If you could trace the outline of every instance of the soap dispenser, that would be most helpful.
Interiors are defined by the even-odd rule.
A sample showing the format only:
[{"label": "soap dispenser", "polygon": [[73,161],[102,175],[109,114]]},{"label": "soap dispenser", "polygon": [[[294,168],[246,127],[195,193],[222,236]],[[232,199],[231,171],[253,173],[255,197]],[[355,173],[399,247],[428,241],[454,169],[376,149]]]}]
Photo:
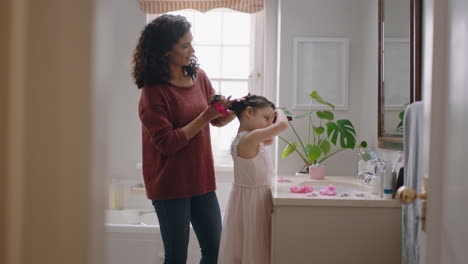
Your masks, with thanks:
[{"label": "soap dispenser", "polygon": [[119,181],[116,179],[112,179],[110,184],[109,187],[109,193],[108,191],[109,197],[109,206],[108,204],[109,209],[114,210],[120,210],[124,209],[124,188],[123,183]]},{"label": "soap dispenser", "polygon": [[384,174],[383,183],[383,198],[387,200],[391,200],[393,197],[393,175],[392,166],[393,168],[391,161],[386,161]]}]

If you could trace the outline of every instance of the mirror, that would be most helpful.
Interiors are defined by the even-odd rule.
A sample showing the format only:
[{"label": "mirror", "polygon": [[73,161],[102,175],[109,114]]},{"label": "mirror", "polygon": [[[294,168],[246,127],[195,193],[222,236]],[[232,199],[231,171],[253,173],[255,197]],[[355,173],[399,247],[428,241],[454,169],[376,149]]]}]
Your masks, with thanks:
[{"label": "mirror", "polygon": [[378,135],[379,147],[388,149],[403,150],[403,115],[404,111],[409,104],[415,101],[421,100],[420,71],[421,65],[420,61],[421,45],[421,0],[379,0],[378,16],[379,20],[378,63],[379,67],[378,72]]}]

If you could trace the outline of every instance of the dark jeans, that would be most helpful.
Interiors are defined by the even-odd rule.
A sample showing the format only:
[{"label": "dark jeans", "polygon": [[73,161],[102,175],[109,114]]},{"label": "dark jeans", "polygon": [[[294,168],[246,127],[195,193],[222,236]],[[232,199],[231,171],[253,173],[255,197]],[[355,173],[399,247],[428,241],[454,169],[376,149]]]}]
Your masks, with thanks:
[{"label": "dark jeans", "polygon": [[152,203],[156,211],[160,226],[161,234],[165,250],[165,257],[164,264],[185,264],[187,259],[187,253],[189,241],[190,227],[191,223],[198,239],[201,250],[201,264],[216,264],[217,262],[222,224],[221,223],[221,215],[218,201],[215,191],[202,195],[186,198],[166,200],[153,200]]}]

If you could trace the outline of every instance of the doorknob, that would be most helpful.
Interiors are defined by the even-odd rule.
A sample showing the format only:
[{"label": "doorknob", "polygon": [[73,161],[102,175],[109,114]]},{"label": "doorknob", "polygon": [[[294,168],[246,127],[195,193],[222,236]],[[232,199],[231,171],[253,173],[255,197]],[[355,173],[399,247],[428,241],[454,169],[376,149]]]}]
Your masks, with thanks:
[{"label": "doorknob", "polygon": [[426,192],[418,193],[413,189],[405,186],[401,186],[397,191],[397,197],[400,201],[402,203],[408,204],[413,202],[414,200],[418,198],[422,200],[426,200],[427,195]]},{"label": "doorknob", "polygon": [[427,177],[424,177],[423,181],[422,192],[418,193],[413,189],[405,186],[401,186],[397,191],[397,195],[396,196],[400,201],[402,203],[407,204],[411,203],[418,198],[422,200],[422,210],[421,214],[422,216],[417,220],[421,220],[422,225],[422,229],[425,233],[426,229],[426,221],[427,195],[426,191]]}]

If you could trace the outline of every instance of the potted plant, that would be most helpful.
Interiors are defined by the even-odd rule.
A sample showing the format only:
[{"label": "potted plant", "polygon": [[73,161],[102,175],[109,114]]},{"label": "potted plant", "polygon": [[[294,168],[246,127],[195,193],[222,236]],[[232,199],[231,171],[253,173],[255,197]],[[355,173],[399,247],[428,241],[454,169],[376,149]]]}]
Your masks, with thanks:
[{"label": "potted plant", "polygon": [[[325,172],[325,168],[320,164],[334,155],[346,149],[354,149],[356,147],[356,133],[353,125],[351,121],[347,119],[342,119],[334,121],[335,118],[333,113],[335,106],[324,100],[315,90],[309,94],[310,98],[330,109],[312,112],[310,108],[308,112],[294,117],[294,119],[288,122],[298,141],[289,141],[282,137],[278,137],[287,144],[282,153],[282,159],[288,157],[291,153],[296,152],[304,162],[304,166],[300,172],[303,173],[308,173],[311,179],[323,179]],[[298,120],[308,118],[308,129],[307,138],[303,139],[294,127],[294,120]],[[281,108],[288,116],[293,114],[282,106]],[[358,146],[365,148],[368,144],[363,140]]]}]

